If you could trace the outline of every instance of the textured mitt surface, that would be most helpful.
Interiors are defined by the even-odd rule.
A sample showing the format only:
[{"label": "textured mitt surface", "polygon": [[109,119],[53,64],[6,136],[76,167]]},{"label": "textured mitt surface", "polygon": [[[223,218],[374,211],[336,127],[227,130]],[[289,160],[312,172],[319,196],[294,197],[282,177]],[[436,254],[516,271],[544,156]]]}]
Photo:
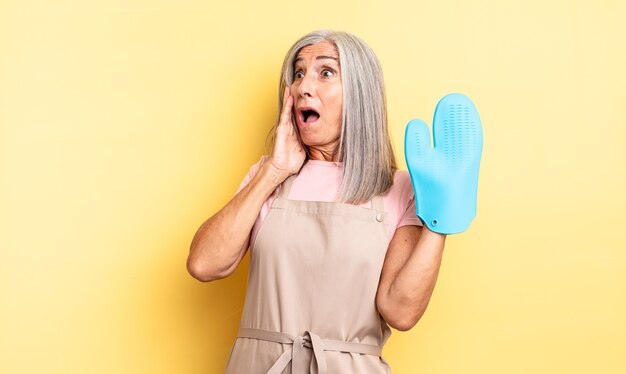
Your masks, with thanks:
[{"label": "textured mitt surface", "polygon": [[475,106],[467,96],[457,93],[453,93],[445,96],[440,100],[435,110],[433,122],[433,147],[430,146],[430,136],[428,127],[424,121],[417,119],[411,120],[406,127],[405,138],[405,155],[416,198],[416,214],[431,231],[446,234],[460,233],[466,230],[476,214],[478,176],[483,142],[482,124]]}]

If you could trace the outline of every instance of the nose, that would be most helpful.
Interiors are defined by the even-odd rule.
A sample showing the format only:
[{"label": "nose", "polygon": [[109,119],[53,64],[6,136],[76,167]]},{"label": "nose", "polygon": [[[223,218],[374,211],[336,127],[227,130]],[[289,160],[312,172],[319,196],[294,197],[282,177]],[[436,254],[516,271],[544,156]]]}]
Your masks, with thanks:
[{"label": "nose", "polygon": [[299,96],[304,97],[310,97],[314,96],[316,87],[316,83],[315,77],[313,72],[307,72],[297,83],[297,89],[296,91]]}]

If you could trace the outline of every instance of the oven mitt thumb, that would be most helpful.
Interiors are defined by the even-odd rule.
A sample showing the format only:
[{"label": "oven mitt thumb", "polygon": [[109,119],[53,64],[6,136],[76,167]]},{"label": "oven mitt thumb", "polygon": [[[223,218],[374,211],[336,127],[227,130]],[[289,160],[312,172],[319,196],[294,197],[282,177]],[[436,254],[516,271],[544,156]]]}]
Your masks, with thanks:
[{"label": "oven mitt thumb", "polygon": [[476,213],[478,175],[483,142],[482,127],[478,113],[472,101],[463,94],[453,93],[442,97],[435,110],[433,122],[433,138],[434,148],[430,148],[430,138],[428,126],[421,120],[415,119],[408,123],[405,134],[405,156],[416,199],[416,214],[431,231],[443,234],[451,234],[463,232],[468,228]]}]

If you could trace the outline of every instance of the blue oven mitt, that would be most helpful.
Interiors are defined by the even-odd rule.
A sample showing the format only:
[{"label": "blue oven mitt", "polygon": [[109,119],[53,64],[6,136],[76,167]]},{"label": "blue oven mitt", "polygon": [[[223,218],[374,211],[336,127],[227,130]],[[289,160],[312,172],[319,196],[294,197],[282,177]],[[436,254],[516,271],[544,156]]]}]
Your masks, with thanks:
[{"label": "blue oven mitt", "polygon": [[414,190],[416,202],[416,214],[431,231],[443,234],[453,234],[465,231],[476,214],[476,210],[478,175],[483,142],[482,125],[477,111],[471,100],[463,94],[453,93],[443,97],[436,106],[433,122],[434,149],[430,147],[430,136],[428,127],[422,120],[414,119],[407,124],[405,135],[405,155]]}]

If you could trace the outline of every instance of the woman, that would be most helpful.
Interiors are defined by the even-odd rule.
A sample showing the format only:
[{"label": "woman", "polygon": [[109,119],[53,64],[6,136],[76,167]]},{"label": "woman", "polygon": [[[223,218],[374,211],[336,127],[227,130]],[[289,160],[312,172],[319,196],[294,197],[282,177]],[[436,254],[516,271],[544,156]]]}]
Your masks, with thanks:
[{"label": "woman", "polygon": [[250,246],[251,255],[247,294],[238,336],[232,348],[226,368],[226,373],[387,373],[391,370],[380,353],[393,328],[404,331],[413,327],[424,313],[436,282],[445,242],[445,235],[432,232],[416,217],[411,181],[407,172],[397,170],[388,132],[383,78],[379,62],[370,48],[359,38],[344,32],[318,31],[304,36],[292,46],[283,63],[280,82],[279,116],[273,129],[273,150],[252,167],[233,199],[201,225],[192,242],[187,267],[191,275],[204,282],[226,277],[234,271]]}]

